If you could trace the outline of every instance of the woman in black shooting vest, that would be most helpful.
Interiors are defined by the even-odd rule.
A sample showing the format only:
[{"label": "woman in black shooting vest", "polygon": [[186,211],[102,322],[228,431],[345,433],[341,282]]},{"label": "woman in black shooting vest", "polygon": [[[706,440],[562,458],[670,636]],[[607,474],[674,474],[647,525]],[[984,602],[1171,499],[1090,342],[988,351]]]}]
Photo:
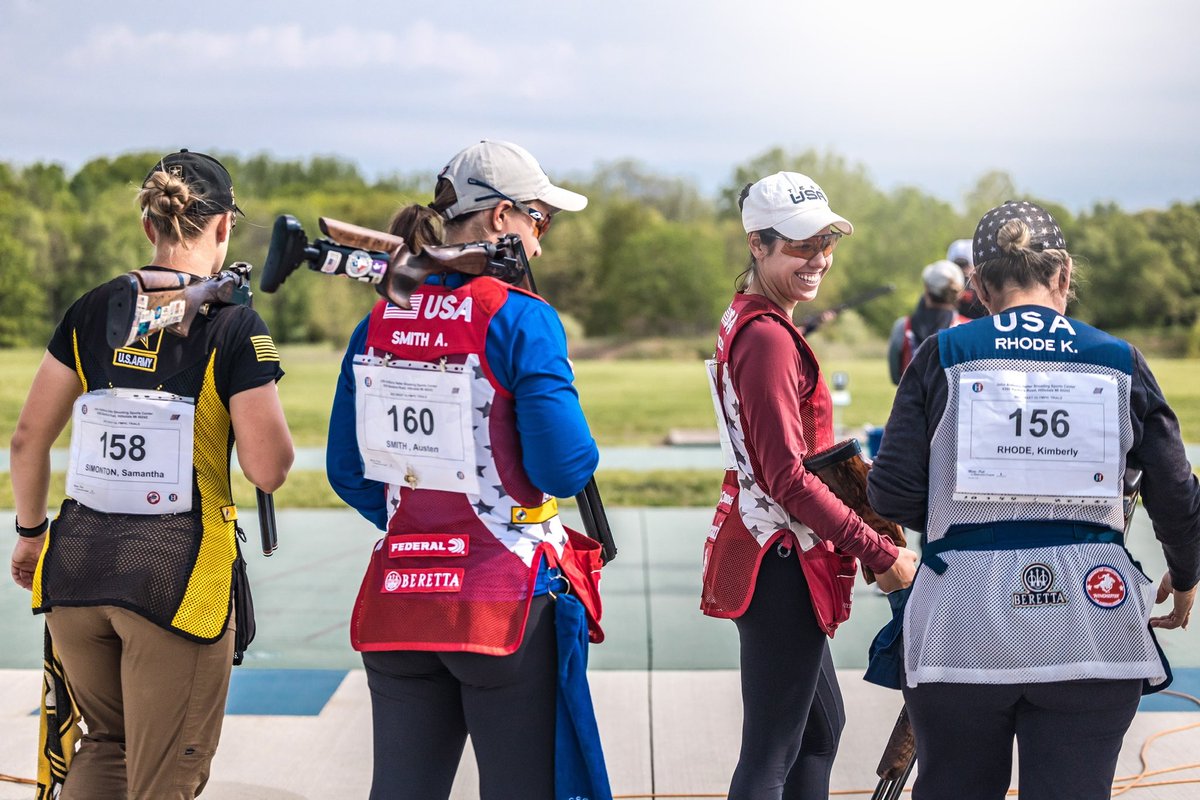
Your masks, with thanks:
[{"label": "woman in black shooting vest", "polygon": [[[124,348],[108,347],[105,333],[111,284],[83,294],[67,311],[51,339],[12,438],[11,465],[19,536],[10,565],[15,582],[32,591],[34,613],[43,613],[87,731],[73,759],[60,798],[192,798],[204,788],[219,737],[234,648],[233,582],[238,554],[229,470],[231,446],[236,437],[240,467],[253,484],[269,493],[283,483],[294,453],[275,386],[283,371],[265,322],[246,305],[223,306],[196,318],[186,338],[158,330]],[[238,212],[228,171],[213,158],[184,150],[162,158],[145,178],[138,196],[144,230],[155,251],[149,270],[171,270],[189,281],[206,279],[222,268]],[[52,525],[47,516],[50,449],[69,420],[73,426],[66,499]]]}]

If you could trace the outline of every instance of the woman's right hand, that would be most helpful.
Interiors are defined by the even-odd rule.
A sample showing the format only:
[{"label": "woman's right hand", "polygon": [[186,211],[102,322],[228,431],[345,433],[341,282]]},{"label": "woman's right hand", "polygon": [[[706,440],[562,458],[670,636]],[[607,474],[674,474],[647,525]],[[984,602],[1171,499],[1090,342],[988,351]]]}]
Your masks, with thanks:
[{"label": "woman's right hand", "polygon": [[894,563],[887,571],[876,574],[877,583],[880,589],[886,593],[909,587],[913,581],[919,560],[916,552],[907,548],[901,547]]}]

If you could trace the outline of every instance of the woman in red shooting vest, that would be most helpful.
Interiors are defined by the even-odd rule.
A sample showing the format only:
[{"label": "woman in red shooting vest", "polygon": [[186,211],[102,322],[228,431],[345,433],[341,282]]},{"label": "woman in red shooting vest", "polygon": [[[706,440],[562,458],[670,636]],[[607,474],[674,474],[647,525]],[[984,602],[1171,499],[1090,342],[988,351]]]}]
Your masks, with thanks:
[{"label": "woman in red shooting vest", "polygon": [[877,574],[880,587],[888,592],[910,584],[917,555],[878,535],[802,466],[804,456],[833,446],[831,400],[815,357],[791,319],[797,303],[814,300],[840,237],[854,232],[851,224],[831,210],[825,194],[810,177],[782,171],[745,187],[739,199],[751,260],[719,330],[712,377],[715,399],[731,450],[731,463],[706,550],[701,610],[707,615],[734,619],[740,638],[744,717],[741,751],[729,794],[730,800],[827,797],[830,772],[845,717],[826,637],[848,616],[856,557]]},{"label": "woman in red shooting vest", "polygon": [[[375,547],[351,617],[351,644],[362,653],[372,699],[374,734],[373,800],[434,800],[448,797],[467,736],[472,738],[483,800],[549,800],[562,796],[610,797],[593,718],[585,731],[578,723],[592,711],[580,660],[573,681],[559,678],[563,657],[580,652],[590,624],[593,642],[601,639],[595,579],[599,545],[563,528],[555,496],[575,496],[593,474],[599,457],[572,384],[563,328],[554,310],[539,297],[489,276],[434,275],[412,295],[409,310],[381,300],[352,336],[342,367],[331,417],[327,466],[331,483],[342,498],[387,533]],[[491,241],[516,233],[530,258],[541,254],[540,238],[557,212],[583,210],[587,198],[553,185],[531,154],[511,143],[484,141],[458,153],[440,173],[433,203],[401,209],[390,228],[416,252],[426,245]]]}]

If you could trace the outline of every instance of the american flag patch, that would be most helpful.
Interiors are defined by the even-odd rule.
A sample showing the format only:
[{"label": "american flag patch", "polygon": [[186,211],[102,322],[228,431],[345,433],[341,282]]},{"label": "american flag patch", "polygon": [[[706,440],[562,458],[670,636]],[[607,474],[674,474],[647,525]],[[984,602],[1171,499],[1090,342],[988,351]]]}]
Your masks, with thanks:
[{"label": "american flag patch", "polygon": [[281,361],[275,344],[269,335],[259,335],[257,336],[251,336],[250,340],[255,352],[257,362]]},{"label": "american flag patch", "polygon": [[410,298],[411,309],[406,310],[389,302],[385,307],[383,314],[383,319],[416,319],[423,299],[423,294],[412,294]]}]

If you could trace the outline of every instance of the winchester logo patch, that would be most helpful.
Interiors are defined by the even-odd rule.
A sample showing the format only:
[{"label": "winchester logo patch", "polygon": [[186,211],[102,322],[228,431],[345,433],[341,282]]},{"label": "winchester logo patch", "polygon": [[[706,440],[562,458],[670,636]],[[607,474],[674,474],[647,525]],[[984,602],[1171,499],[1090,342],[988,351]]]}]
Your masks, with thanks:
[{"label": "winchester logo patch", "polygon": [[382,593],[418,593],[441,592],[461,592],[463,578],[465,570],[461,568],[455,569],[394,569],[386,571],[381,589]]},{"label": "winchester logo patch", "polygon": [[469,551],[469,541],[466,535],[444,534],[414,534],[388,536],[387,551],[389,557],[396,558],[418,556],[449,557],[459,557],[467,555]]},{"label": "winchester logo patch", "polygon": [[1066,604],[1066,600],[1063,591],[1054,589],[1055,581],[1054,572],[1048,565],[1040,563],[1033,563],[1025,567],[1022,573],[1022,582],[1026,591],[1012,594],[1012,606],[1017,607],[1025,607]]},{"label": "winchester logo patch", "polygon": [[1084,582],[1085,590],[1089,600],[1095,605],[1104,608],[1114,608],[1120,606],[1126,599],[1127,591],[1125,582],[1115,568],[1107,565],[1103,565],[1093,568],[1087,575]]}]

